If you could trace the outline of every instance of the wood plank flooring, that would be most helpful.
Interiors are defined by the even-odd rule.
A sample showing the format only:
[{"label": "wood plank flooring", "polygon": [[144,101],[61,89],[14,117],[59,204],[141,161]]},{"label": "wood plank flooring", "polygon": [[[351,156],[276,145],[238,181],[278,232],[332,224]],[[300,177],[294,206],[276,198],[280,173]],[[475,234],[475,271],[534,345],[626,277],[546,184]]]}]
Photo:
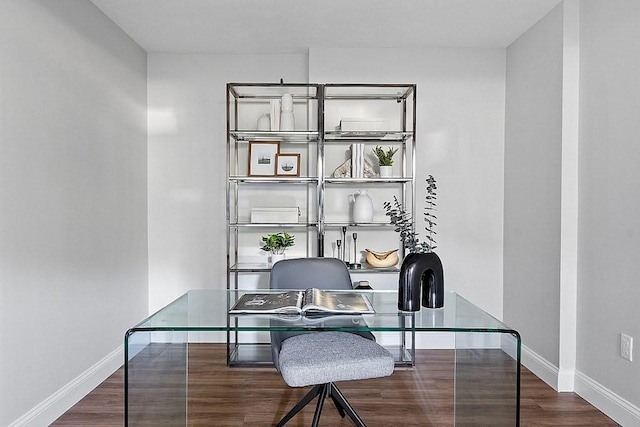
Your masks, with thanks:
[{"label": "wood plank flooring", "polygon": [[[273,368],[261,367],[227,367],[225,363],[225,346],[221,344],[189,344],[189,426],[273,426],[309,389],[289,388]],[[399,369],[389,378],[339,383],[338,386],[368,426],[443,426],[453,426],[453,352],[448,350],[418,350],[416,369]],[[574,393],[557,393],[523,367],[521,378],[521,426],[614,426],[618,425]],[[52,426],[94,426],[107,427],[123,425],[124,375],[122,367],[55,422]],[[180,381],[160,387],[154,380],[153,369],[171,369],[171,362],[178,370],[175,377],[179,379],[184,361],[167,353],[169,365],[154,367],[149,371],[136,373],[149,380],[144,385],[146,394],[151,393],[154,398],[140,403],[139,409],[157,415],[157,420],[146,425],[177,425],[171,417],[185,414],[170,414],[178,405],[173,404],[174,395],[184,395]],[[321,426],[345,427],[354,425],[347,419],[341,419],[331,402],[326,402],[321,419]],[[310,425],[315,405],[311,404],[304,411],[289,422],[286,426],[299,427]],[[473,417],[463,425],[492,425],[491,420],[495,414],[475,411],[470,407]],[[491,390],[482,398],[491,399],[492,393],[504,393],[504,390]]]}]

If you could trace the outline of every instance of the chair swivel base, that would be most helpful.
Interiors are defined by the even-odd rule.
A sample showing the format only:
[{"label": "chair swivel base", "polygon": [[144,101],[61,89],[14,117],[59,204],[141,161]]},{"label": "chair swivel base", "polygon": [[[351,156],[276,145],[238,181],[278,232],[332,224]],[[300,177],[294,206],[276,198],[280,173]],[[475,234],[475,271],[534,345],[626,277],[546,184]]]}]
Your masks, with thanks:
[{"label": "chair swivel base", "polygon": [[343,419],[347,414],[357,427],[366,427],[364,423],[360,418],[340,391],[332,382],[328,383],[315,385],[279,422],[275,427],[282,427],[294,416],[316,397],[318,397],[318,400],[313,418],[312,427],[318,427],[324,400],[328,397],[332,399],[338,411]]}]

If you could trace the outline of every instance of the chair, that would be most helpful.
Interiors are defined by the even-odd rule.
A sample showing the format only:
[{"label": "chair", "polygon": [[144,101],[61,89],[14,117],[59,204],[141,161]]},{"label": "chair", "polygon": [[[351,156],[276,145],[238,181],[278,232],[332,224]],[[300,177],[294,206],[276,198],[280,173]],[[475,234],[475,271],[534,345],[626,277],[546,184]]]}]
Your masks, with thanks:
[{"label": "chair", "polygon": [[[312,427],[318,426],[323,404],[326,398],[331,398],[342,418],[347,414],[356,425],[364,427],[364,423],[334,383],[338,381],[356,380],[389,376],[394,371],[394,358],[388,351],[375,342],[375,337],[369,332],[271,332],[271,346],[274,365],[289,387],[315,386],[278,422],[277,427],[283,426],[309,403],[318,397]],[[334,258],[299,258],[279,261],[273,265],[270,277],[270,289],[298,289],[302,290],[313,287],[323,289],[352,289],[351,280],[348,270],[343,262]],[[352,317],[342,319],[338,316],[331,316],[328,321],[333,327],[338,322],[348,322],[352,325]]]}]

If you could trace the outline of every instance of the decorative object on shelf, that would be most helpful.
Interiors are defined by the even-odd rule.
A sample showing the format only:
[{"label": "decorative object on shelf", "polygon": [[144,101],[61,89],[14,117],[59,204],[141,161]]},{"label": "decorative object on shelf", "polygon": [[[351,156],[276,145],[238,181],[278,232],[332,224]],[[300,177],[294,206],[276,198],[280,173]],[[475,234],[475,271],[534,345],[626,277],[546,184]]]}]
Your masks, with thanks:
[{"label": "decorative object on shelf", "polygon": [[413,227],[411,217],[394,195],[394,203],[384,202],[385,214],[390,217],[390,221],[400,233],[400,237],[404,247],[409,253],[402,262],[399,279],[398,308],[404,311],[420,311],[420,305],[429,308],[442,308],[444,304],[444,275],[441,260],[434,251],[435,247],[434,230],[436,217],[433,213],[436,205],[436,182],[432,175],[427,178],[426,201],[424,219],[427,224],[425,228],[427,234],[424,241],[420,241]]},{"label": "decorative object on shelf", "polygon": [[280,153],[276,155],[276,176],[295,177],[300,177],[300,153]]},{"label": "decorative object on shelf", "polygon": [[270,101],[270,131],[280,131],[281,99],[274,99]]},{"label": "decorative object on shelf", "polygon": [[346,263],[348,262],[347,258],[346,257],[346,234],[347,228],[348,227],[345,226],[341,227],[342,235],[342,243],[343,241],[342,251],[340,256],[342,261]]},{"label": "decorative object on shelf", "polygon": [[361,143],[355,143],[351,145],[351,177],[356,178],[364,178],[364,164],[365,160],[364,155],[364,151],[365,145]]},{"label": "decorative object on shelf", "polygon": [[254,224],[291,224],[298,223],[301,213],[299,207],[255,207],[251,209],[250,218],[250,222]]},{"label": "decorative object on shelf", "polygon": [[393,157],[399,149],[397,148],[388,147],[387,152],[380,146],[376,146],[372,150],[378,159],[378,162],[380,170],[380,177],[391,177],[392,174]]},{"label": "decorative object on shelf", "polygon": [[264,251],[269,253],[271,257],[271,263],[275,263],[279,260],[284,259],[284,255],[287,248],[294,246],[295,242],[294,243],[295,236],[292,235],[285,231],[271,234],[262,237],[263,246],[260,248]]},{"label": "decorative object on shelf", "polygon": [[295,123],[293,111],[293,97],[289,94],[284,94],[281,98],[280,128],[279,131],[291,131],[295,130]]},{"label": "decorative object on shelf", "polygon": [[357,224],[371,223],[373,220],[373,203],[372,199],[367,190],[360,190],[349,197],[354,199],[353,206],[353,222]]},{"label": "decorative object on shelf", "polygon": [[356,289],[365,290],[369,290],[374,289],[370,286],[370,282],[368,281],[363,281],[354,282],[353,284],[353,288]]},{"label": "decorative object on shelf", "polygon": [[348,264],[350,268],[357,269],[363,268],[359,260],[357,248],[357,240],[358,236],[356,232],[352,233],[353,242],[354,256],[354,262]]},{"label": "decorative object on shelf", "polygon": [[248,158],[248,176],[275,176],[276,172],[276,157],[280,149],[280,143],[277,141],[249,141]]},{"label": "decorative object on shelf", "polygon": [[366,259],[367,263],[373,267],[379,268],[390,267],[395,266],[398,262],[399,259],[397,253],[399,249],[395,249],[383,252],[374,251],[370,249],[365,249],[366,253]]},{"label": "decorative object on shelf", "polygon": [[[352,162],[350,158],[333,171],[332,176],[334,178],[352,178],[351,166]],[[377,175],[372,165],[365,159],[364,162],[363,178],[373,178]]]},{"label": "decorative object on shelf", "polygon": [[358,132],[387,131],[389,130],[388,121],[383,118],[341,118],[338,128],[344,132]]},{"label": "decorative object on shelf", "polygon": [[266,113],[259,117],[259,118],[257,122],[257,130],[260,131],[270,131],[271,129],[271,120],[269,114],[266,114]]},{"label": "decorative object on shelf", "polygon": [[337,247],[338,257],[342,262],[343,260],[342,254],[341,250],[342,240],[340,239],[339,238],[336,242]]}]

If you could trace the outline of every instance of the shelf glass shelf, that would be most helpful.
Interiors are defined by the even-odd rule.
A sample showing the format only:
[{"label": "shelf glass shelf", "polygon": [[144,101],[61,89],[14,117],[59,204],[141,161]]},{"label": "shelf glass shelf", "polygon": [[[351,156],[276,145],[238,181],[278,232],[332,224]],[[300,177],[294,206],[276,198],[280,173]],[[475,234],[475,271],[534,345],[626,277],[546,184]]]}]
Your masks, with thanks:
[{"label": "shelf glass shelf", "polygon": [[373,178],[334,178],[326,177],[324,180],[325,183],[330,184],[361,184],[384,183],[392,184],[401,183],[405,183],[412,182],[413,178],[405,177],[395,177],[383,178],[379,177]]},{"label": "shelf glass shelf", "polygon": [[416,84],[324,84],[324,100],[391,100],[398,101],[406,99],[415,92]]},{"label": "shelf glass shelf", "polygon": [[266,263],[259,263],[256,262],[252,263],[237,263],[230,266],[229,269],[230,272],[244,272],[248,273],[265,272],[270,272],[272,264]]},{"label": "shelf glass shelf", "polygon": [[324,224],[325,228],[333,228],[348,227],[350,228],[355,227],[359,228],[370,227],[382,227],[395,228],[395,226],[388,222],[374,222],[363,224],[364,223],[341,222],[325,222]]},{"label": "shelf glass shelf", "polygon": [[239,99],[277,99],[286,94],[291,94],[294,100],[313,100],[318,98],[318,84],[298,83],[229,83],[228,87],[231,94]]},{"label": "shelf glass shelf", "polygon": [[302,143],[317,142],[319,139],[319,131],[268,131],[246,130],[229,130],[229,135],[237,141],[241,142],[256,141],[278,140],[282,142],[297,143]]},{"label": "shelf glass shelf", "polygon": [[297,184],[301,184],[318,183],[318,177],[262,177],[240,176],[235,176],[231,176],[227,179],[230,181],[241,183],[276,183]]},{"label": "shelf glass shelf", "polygon": [[366,263],[362,263],[360,268],[354,268],[349,266],[348,269],[350,273],[373,273],[371,272],[379,273],[383,272],[394,273],[398,273],[400,269],[398,266],[382,267],[373,267]]},{"label": "shelf glass shelf", "polygon": [[413,132],[403,131],[350,131],[333,130],[329,131],[325,131],[324,137],[326,142],[328,143],[340,141],[378,141],[404,141],[413,136]]},{"label": "shelf glass shelf", "polygon": [[231,222],[228,226],[235,228],[284,228],[282,227],[291,228],[310,228],[317,227],[317,222],[301,223],[259,223],[237,222]]}]

